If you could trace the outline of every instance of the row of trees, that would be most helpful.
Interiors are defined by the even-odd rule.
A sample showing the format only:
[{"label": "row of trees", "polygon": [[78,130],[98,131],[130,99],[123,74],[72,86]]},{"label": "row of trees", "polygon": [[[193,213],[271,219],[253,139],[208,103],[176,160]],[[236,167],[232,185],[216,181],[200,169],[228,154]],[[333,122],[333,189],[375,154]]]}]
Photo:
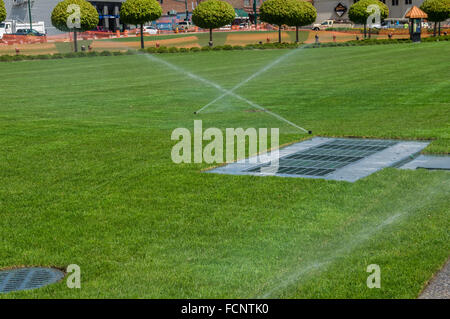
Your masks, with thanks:
[{"label": "row of trees", "polygon": [[[311,3],[301,0],[267,0],[260,6],[260,20],[279,27],[279,42],[281,42],[281,25],[296,27],[296,41],[299,41],[298,32],[300,27],[313,23],[317,16],[317,11]],[[96,9],[86,0],[63,0],[53,9],[51,20],[53,25],[60,30],[74,32],[74,47],[77,52],[77,32],[80,32],[93,29],[98,25],[99,19]],[[210,45],[212,45],[213,37],[212,30],[232,23],[235,17],[234,9],[229,3],[219,0],[208,0],[200,3],[193,11],[192,20],[196,25],[210,31]],[[139,25],[141,32],[141,48],[144,48],[143,25],[148,22],[158,19],[162,13],[162,9],[157,0],[127,0],[121,5],[120,16],[121,20],[127,24]],[[372,13],[366,10],[372,4],[379,6],[381,20],[389,15],[389,8],[379,0],[359,0],[351,6],[348,13],[350,20],[355,23],[364,25],[364,38],[367,33],[367,20]],[[435,22],[434,35],[436,35],[436,24],[450,18],[450,0],[425,0],[420,8],[428,14],[428,20]],[[6,12],[3,0],[0,0],[0,21],[6,20]]]},{"label": "row of trees", "polygon": [[0,0],[0,22],[4,21],[6,18],[6,11],[5,6],[3,0]]},{"label": "row of trees", "polygon": [[428,17],[428,21],[434,22],[434,36],[436,36],[436,25],[439,24],[439,35],[441,35],[440,24],[441,22],[446,20],[450,18],[450,0],[425,0],[420,8],[427,13]]}]

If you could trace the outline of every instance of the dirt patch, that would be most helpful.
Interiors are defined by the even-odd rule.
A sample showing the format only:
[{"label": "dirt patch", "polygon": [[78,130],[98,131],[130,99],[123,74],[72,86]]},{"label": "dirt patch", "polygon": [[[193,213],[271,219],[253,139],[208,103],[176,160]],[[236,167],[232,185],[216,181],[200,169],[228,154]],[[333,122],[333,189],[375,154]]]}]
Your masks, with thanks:
[{"label": "dirt patch", "polygon": [[134,42],[129,42],[101,41],[96,41],[94,40],[91,46],[95,50],[112,50],[110,49],[117,50],[126,50],[130,48],[136,48],[140,47],[140,43],[139,42],[133,43]]},{"label": "dirt patch", "polygon": [[[305,43],[315,43],[315,35],[318,34],[319,38],[319,42],[334,42],[333,35],[337,36],[336,37],[336,42],[344,42],[352,40],[356,40],[357,35],[361,41],[364,37],[364,34],[358,33],[339,32],[331,31],[320,31],[314,32],[314,31],[309,33],[308,37]],[[385,34],[380,35],[378,34],[372,34],[371,37],[373,39],[386,39],[389,37]],[[393,39],[409,38],[409,35],[395,34],[393,37]]]},{"label": "dirt patch", "polygon": [[[198,43],[198,38],[195,36],[187,36],[189,37],[184,37],[169,39],[159,40],[155,39],[150,41],[145,41],[144,43],[146,47],[155,47],[157,42],[161,46],[168,46],[184,47],[188,48],[193,47],[201,47]],[[93,49],[98,50],[126,50],[131,48],[136,49],[140,48],[140,41],[121,42],[117,41],[94,41],[92,45]]]},{"label": "dirt patch", "polygon": [[15,50],[17,47],[20,51],[20,54],[30,55],[47,54],[58,53],[54,43],[36,43],[32,44],[16,44],[10,45],[4,44],[0,44],[0,55],[7,54],[16,54]]}]

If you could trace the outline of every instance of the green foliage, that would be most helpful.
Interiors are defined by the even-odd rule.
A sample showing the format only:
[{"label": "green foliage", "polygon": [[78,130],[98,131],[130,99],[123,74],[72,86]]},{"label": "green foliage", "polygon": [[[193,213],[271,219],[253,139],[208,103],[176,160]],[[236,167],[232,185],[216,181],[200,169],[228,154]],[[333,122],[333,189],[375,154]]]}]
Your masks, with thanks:
[{"label": "green foliage", "polygon": [[143,24],[147,22],[153,21],[159,18],[162,13],[162,9],[159,3],[155,0],[126,0],[122,5],[120,11],[120,19],[125,23],[134,25]]},{"label": "green foliage", "polygon": [[381,19],[385,19],[389,14],[389,9],[385,4],[380,1],[376,0],[360,0],[351,6],[348,13],[349,19],[353,22],[357,24],[366,24],[368,17],[373,13],[367,11],[368,6],[373,4],[378,5],[380,9]]},{"label": "green foliage", "polygon": [[290,23],[290,18],[292,11],[292,5],[289,4],[294,2],[291,0],[267,0],[261,5],[260,10],[260,18],[261,20],[270,24],[281,26],[281,25]]},{"label": "green foliage", "polygon": [[447,20],[450,16],[450,0],[425,0],[421,6],[420,8],[425,12],[428,14],[428,20],[434,22],[441,22]]},{"label": "green foliage", "polygon": [[95,8],[88,2],[84,0],[64,0],[56,5],[52,12],[51,19],[53,26],[62,31],[75,31],[67,26],[67,21],[69,17],[73,14],[73,11],[67,10],[68,6],[73,4],[80,6],[80,28],[76,28],[76,31],[84,31],[93,29],[97,26],[99,21],[99,17],[97,12]]},{"label": "green foliage", "polygon": [[7,13],[6,10],[3,0],[0,0],[0,22],[5,20],[6,18]]},{"label": "green foliage", "polygon": [[224,1],[216,0],[209,0],[200,3],[194,10],[192,14],[192,20],[194,24],[201,28],[208,29],[213,29],[218,28],[231,23],[235,17],[235,12],[232,6],[228,3]]},{"label": "green foliage", "polygon": [[309,2],[301,0],[288,0],[289,5],[290,9],[290,12],[287,18],[286,24],[290,26],[303,26],[311,24],[316,20],[317,15],[317,11],[313,5]]}]

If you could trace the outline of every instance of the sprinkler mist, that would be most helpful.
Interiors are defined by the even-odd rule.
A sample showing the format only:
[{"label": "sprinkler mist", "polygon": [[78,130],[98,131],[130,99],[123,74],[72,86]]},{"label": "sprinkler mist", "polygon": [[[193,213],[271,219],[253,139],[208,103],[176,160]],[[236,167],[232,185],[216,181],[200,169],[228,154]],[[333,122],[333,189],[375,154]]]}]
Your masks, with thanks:
[{"label": "sprinkler mist", "polygon": [[194,112],[194,115],[196,115],[209,106],[228,95],[238,99],[250,105],[251,106],[271,115],[284,122],[308,134],[312,134],[312,132],[305,129],[297,125],[281,116],[270,111],[266,109],[258,104],[243,97],[233,92],[251,80],[268,70],[295,52],[303,48],[303,47],[293,50],[283,55],[271,63],[267,65],[254,74],[235,86],[230,91],[217,84],[193,73],[185,70],[163,59],[154,56],[149,54],[144,54],[147,58],[155,62],[166,65],[168,67],[176,71],[193,79],[206,84],[213,87],[222,92],[222,95],[212,101],[200,109]]}]

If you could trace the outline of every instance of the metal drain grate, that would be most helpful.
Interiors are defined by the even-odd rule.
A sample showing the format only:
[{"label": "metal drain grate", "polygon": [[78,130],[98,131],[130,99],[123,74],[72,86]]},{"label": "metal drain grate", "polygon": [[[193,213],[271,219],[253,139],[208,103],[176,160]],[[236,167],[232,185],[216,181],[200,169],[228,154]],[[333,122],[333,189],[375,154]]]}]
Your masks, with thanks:
[{"label": "metal drain grate", "polygon": [[[270,152],[263,157],[257,155],[231,163],[211,169],[209,173],[238,175],[273,176],[299,178],[310,178],[354,182],[386,167],[399,166],[405,163],[406,159],[413,158],[430,143],[426,141],[411,141],[370,139],[313,137],[313,138],[286,146],[275,152]],[[274,161],[279,158],[277,166]]]},{"label": "metal drain grate", "polygon": [[15,291],[32,289],[44,287],[45,286],[59,281],[64,277],[64,273],[61,271],[56,269],[50,268],[33,267],[31,268],[23,268],[1,271],[0,272],[0,293],[5,293]]},{"label": "metal drain grate", "polygon": [[[304,150],[279,158],[277,174],[313,176],[321,177],[325,176],[341,168],[385,149],[396,144],[396,141],[382,140],[363,140],[341,139],[334,139],[332,141]],[[252,167],[246,171],[250,172],[261,172],[261,168],[270,166],[272,163],[270,162],[265,164]]]}]

